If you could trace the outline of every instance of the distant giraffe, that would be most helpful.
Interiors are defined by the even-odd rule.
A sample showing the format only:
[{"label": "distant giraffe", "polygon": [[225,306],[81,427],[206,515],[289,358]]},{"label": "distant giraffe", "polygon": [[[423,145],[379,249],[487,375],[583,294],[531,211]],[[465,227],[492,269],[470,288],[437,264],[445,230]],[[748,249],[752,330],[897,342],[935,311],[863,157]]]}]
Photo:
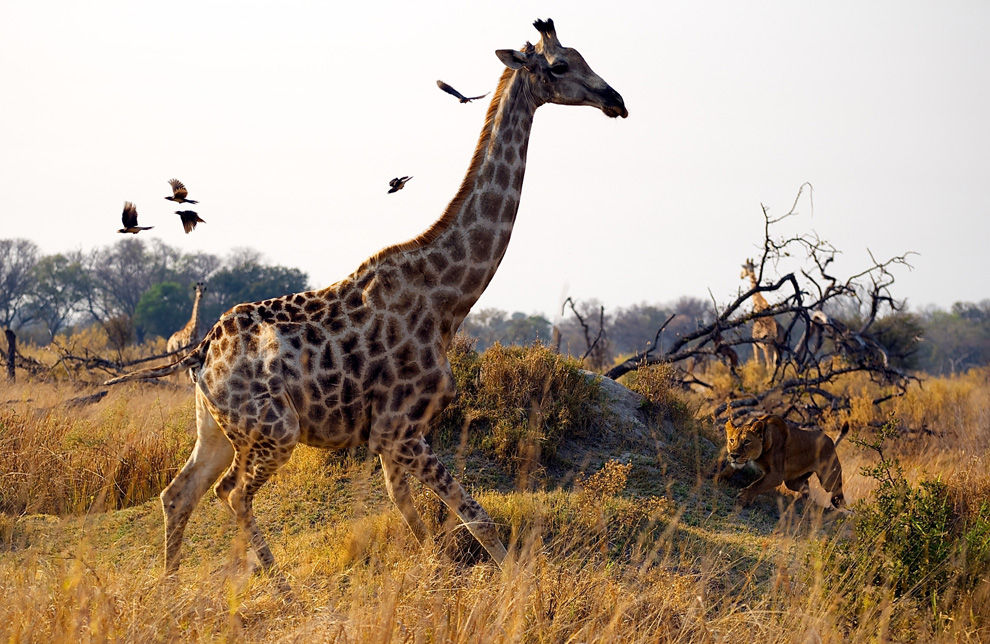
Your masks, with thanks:
[{"label": "distant giraffe", "polygon": [[[779,351],[778,346],[784,345],[784,330],[773,317],[762,317],[754,320],[752,332],[754,359],[758,361],[761,349],[768,369],[775,369],[779,359]],[[749,279],[752,288],[756,288],[759,284],[752,259],[748,259],[742,266],[741,279]],[[759,291],[752,296],[754,312],[758,313],[770,308],[769,304]]]},{"label": "distant giraffe", "polygon": [[199,322],[200,320],[200,301],[206,289],[204,282],[197,282],[195,285],[195,294],[191,316],[189,320],[182,328],[171,335],[168,340],[166,346],[166,351],[170,353],[188,346],[200,340]]},{"label": "distant giraffe", "polygon": [[552,20],[533,23],[542,36],[538,44],[495,52],[506,67],[494,93],[476,149],[463,183],[441,217],[419,237],[378,251],[349,276],[327,288],[236,306],[224,314],[195,349],[171,366],[130,373],[107,383],[162,376],[189,367],[196,382],[197,443],[184,468],[161,494],[166,525],[166,571],[176,570],[183,532],[191,512],[208,487],[220,476],[214,492],[233,509],[239,530],[267,570],[275,561],[252,512],[253,498],[262,485],[285,463],[298,443],[335,450],[364,443],[380,458],[387,490],[411,530],[422,543],[431,537],[413,504],[406,473],[419,479],[448,505],[500,566],[507,553],[488,514],[449,473],[424,438],[431,421],[453,398],[456,387],[446,351],[465,316],[492,279],[507,248],[519,204],[534,111],[544,103],[595,106],[611,117],[628,115],[621,96],[591,70],[578,51],[559,44]]}]

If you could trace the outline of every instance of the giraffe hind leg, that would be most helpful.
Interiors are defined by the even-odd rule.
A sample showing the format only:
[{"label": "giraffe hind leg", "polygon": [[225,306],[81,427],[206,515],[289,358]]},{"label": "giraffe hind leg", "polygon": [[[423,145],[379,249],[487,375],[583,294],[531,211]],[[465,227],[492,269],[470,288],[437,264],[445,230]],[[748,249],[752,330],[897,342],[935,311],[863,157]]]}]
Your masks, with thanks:
[{"label": "giraffe hind leg", "polygon": [[177,570],[182,539],[188,519],[199,500],[224,469],[228,467],[233,457],[233,447],[207,408],[201,394],[197,388],[196,399],[197,439],[194,449],[183,468],[160,494],[165,522],[165,569],[167,574],[172,574]]},{"label": "giraffe hind leg", "polygon": [[485,548],[497,564],[501,567],[506,556],[506,550],[498,536],[494,522],[487,513],[464,489],[449,473],[424,439],[420,437],[417,441],[398,444],[400,462],[411,461],[405,468],[437,495],[451,510],[455,512],[478,542]]},{"label": "giraffe hind leg", "polygon": [[[218,483],[215,489],[217,496],[226,502],[234,513],[240,544],[248,543],[254,551],[263,570],[269,570],[275,565],[274,557],[253,513],[253,499],[260,488],[290,457],[298,438],[298,420],[288,406],[283,406],[281,417],[265,422],[265,431],[261,432],[262,437],[258,439],[254,432],[238,431],[238,435],[242,440],[234,439],[234,458],[227,472]],[[271,432],[285,437],[277,444],[272,439],[263,437]],[[238,547],[235,552],[236,559],[242,559]]]}]

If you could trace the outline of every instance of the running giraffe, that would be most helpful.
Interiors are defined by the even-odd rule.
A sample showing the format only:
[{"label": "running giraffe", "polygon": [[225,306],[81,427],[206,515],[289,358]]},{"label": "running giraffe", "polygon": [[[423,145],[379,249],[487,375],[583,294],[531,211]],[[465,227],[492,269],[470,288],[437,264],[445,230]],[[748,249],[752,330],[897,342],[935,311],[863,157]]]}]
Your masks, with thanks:
[{"label": "running giraffe", "polygon": [[473,158],[461,186],[441,217],[417,238],[378,251],[349,276],[326,288],[237,306],[226,312],[190,354],[169,366],[132,373],[106,383],[158,377],[189,367],[196,382],[197,443],[184,468],[161,494],[166,524],[165,571],[176,571],[183,532],[193,507],[219,475],[214,492],[233,509],[239,530],[254,549],[263,568],[271,568],[275,561],[251,509],[258,490],[288,459],[298,443],[335,450],[365,443],[381,462],[387,490],[416,538],[425,543],[431,535],[412,503],[407,473],[419,479],[450,507],[500,566],[507,553],[488,514],[447,471],[424,438],[430,422],[452,399],[456,390],[446,351],[460,323],[491,280],[505,252],[518,208],[534,111],[544,103],[597,106],[609,117],[628,116],[621,96],[594,72],[576,50],[560,45],[551,19],[533,23],[542,36],[538,44],[495,52],[506,67],[494,93]]}]

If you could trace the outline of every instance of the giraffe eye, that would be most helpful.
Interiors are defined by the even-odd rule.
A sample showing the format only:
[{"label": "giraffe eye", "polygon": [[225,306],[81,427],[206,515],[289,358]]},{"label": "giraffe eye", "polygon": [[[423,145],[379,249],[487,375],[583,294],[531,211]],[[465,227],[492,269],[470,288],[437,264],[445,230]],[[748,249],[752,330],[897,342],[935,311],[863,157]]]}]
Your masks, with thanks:
[{"label": "giraffe eye", "polygon": [[564,74],[568,71],[568,66],[566,62],[560,61],[554,63],[550,68],[551,73],[555,76],[560,76]]}]

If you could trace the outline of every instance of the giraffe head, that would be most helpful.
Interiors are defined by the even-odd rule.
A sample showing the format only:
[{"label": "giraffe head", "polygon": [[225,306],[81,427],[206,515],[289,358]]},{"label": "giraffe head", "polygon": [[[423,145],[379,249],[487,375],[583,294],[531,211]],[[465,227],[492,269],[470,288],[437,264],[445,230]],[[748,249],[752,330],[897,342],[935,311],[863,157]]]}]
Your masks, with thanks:
[{"label": "giraffe head", "polygon": [[600,108],[608,117],[629,116],[622,97],[592,70],[578,51],[561,45],[557,38],[552,19],[534,21],[534,26],[541,34],[541,40],[534,46],[529,43],[520,51],[509,49],[497,50],[496,54],[507,67],[525,74],[532,94],[538,105],[549,102],[566,105],[587,105]]},{"label": "giraffe head", "polygon": [[194,289],[197,295],[202,295],[206,290],[206,286],[204,282],[198,280],[195,284]]},{"label": "giraffe head", "polygon": [[755,275],[755,265],[752,259],[747,259],[745,263],[742,266],[742,271],[740,275],[740,279],[745,279]]}]

